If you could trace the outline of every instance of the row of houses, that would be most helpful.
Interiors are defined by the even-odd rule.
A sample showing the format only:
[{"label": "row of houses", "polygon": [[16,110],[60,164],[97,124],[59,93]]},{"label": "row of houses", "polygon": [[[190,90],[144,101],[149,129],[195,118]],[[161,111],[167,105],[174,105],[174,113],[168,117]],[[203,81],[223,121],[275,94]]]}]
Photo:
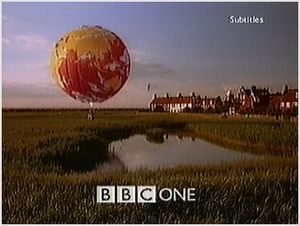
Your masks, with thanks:
[{"label": "row of houses", "polygon": [[194,92],[189,96],[184,96],[180,93],[175,97],[170,97],[168,93],[163,97],[157,97],[156,93],[150,103],[150,110],[153,111],[161,111],[159,112],[165,111],[163,112],[177,113],[191,110],[195,108],[200,108],[200,107],[206,110],[207,109],[213,109],[215,108],[216,98],[206,98],[208,97],[201,98],[201,96],[196,96]]},{"label": "row of houses", "polygon": [[155,94],[149,104],[151,111],[176,113],[193,111],[196,112],[207,112],[226,113],[230,115],[238,113],[239,114],[276,114],[296,111],[298,106],[298,89],[289,89],[287,85],[284,85],[282,92],[270,93],[269,88],[257,88],[253,86],[248,89],[246,89],[242,86],[238,92],[234,94],[229,90],[223,99],[219,96],[215,98],[210,98],[206,96],[202,97],[193,93],[188,96],[183,96],[180,92],[176,97],[171,97],[168,93],[163,97],[159,97]]}]

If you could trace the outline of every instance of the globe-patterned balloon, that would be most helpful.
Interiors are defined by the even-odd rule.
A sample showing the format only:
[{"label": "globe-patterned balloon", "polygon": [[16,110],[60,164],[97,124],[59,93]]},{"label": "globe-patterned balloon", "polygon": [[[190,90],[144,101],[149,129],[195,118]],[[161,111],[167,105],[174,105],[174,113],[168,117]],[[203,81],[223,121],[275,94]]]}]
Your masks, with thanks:
[{"label": "globe-patterned balloon", "polygon": [[108,99],[117,93],[125,83],[130,73],[130,58],[128,50],[120,38],[112,32],[99,26],[84,26],[79,29],[72,31],[64,36],[56,44],[51,59],[51,64],[52,76],[57,85],[59,85],[63,91],[73,98],[80,101],[92,103],[95,102],[102,102]]}]

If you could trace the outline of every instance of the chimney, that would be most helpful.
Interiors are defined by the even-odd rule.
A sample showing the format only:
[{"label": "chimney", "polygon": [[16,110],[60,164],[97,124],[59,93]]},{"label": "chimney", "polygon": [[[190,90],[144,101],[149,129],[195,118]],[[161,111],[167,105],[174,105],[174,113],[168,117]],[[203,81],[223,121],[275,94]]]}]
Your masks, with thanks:
[{"label": "chimney", "polygon": [[169,94],[167,92],[165,95],[166,98],[169,98]]},{"label": "chimney", "polygon": [[154,94],[153,97],[154,100],[157,99],[157,94]]},{"label": "chimney", "polygon": [[183,97],[181,93],[178,93],[177,97],[180,98],[181,102],[183,99]]},{"label": "chimney", "polygon": [[240,89],[240,93],[244,93],[245,91],[245,89],[243,85]]},{"label": "chimney", "polygon": [[282,93],[283,95],[287,93],[288,89],[288,85],[286,83],[283,87]]},{"label": "chimney", "polygon": [[193,106],[196,102],[196,97],[195,92],[192,92],[191,95],[191,99]]}]

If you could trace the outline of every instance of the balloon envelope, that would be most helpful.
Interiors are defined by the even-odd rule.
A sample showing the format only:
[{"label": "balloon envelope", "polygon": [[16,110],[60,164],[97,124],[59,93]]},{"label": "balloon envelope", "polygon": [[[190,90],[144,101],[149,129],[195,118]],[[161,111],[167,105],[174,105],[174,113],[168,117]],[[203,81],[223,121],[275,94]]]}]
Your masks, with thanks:
[{"label": "balloon envelope", "polygon": [[59,85],[65,93],[77,100],[84,102],[103,102],[117,93],[125,83],[129,75],[130,69],[130,57],[127,48],[119,37],[115,34],[99,26],[83,26],[82,28],[73,31],[67,34],[56,43],[51,59],[51,64],[52,76],[57,85]]}]

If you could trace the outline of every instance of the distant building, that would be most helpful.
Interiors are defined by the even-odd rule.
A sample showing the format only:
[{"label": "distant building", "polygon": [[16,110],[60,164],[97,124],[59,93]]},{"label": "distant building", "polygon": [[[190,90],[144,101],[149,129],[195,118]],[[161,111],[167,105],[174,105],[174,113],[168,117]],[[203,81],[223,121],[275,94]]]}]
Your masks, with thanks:
[{"label": "distant building", "polygon": [[170,97],[168,93],[163,97],[158,97],[155,93],[149,105],[152,112],[167,112],[174,113],[187,112],[218,113],[224,113],[229,115],[240,114],[257,114],[282,115],[282,114],[289,115],[298,115],[298,89],[289,89],[287,85],[284,86],[282,92],[270,93],[269,88],[257,88],[253,85],[250,89],[246,89],[242,86],[238,93],[234,94],[229,89],[226,93],[224,101],[222,101],[220,95],[216,98],[210,98],[206,96],[202,97],[200,95],[196,96],[194,92],[189,96],[184,96],[180,93],[175,97]]},{"label": "distant building", "polygon": [[281,100],[280,105],[280,109],[284,110],[288,110],[293,108],[297,108],[298,106],[298,89],[288,89],[286,93],[283,94]]},{"label": "distant building", "polygon": [[252,113],[257,114],[265,114],[269,105],[270,97],[269,89],[267,88],[261,88],[259,89],[255,87],[257,86],[253,86],[249,89],[246,89],[242,86],[237,95],[237,101],[240,105],[237,111],[240,114]]},{"label": "distant building", "polygon": [[239,105],[236,104],[236,100],[234,96],[234,94],[232,94],[231,90],[228,90],[226,93],[226,95],[224,103],[224,109],[223,113],[225,113],[229,115],[234,115],[236,113],[236,109],[238,109]]},{"label": "distant building", "polygon": [[164,96],[166,97],[157,97],[156,93],[150,103],[150,108],[152,112],[165,112],[176,113],[183,112],[184,110],[189,108],[190,110],[193,106],[192,101],[192,97],[190,96],[183,96],[179,93],[177,97],[170,97],[168,93]]},{"label": "distant building", "polygon": [[209,98],[206,96],[200,100],[200,108],[204,109],[205,110],[211,109],[215,109],[216,99],[217,98]]},{"label": "distant building", "polygon": [[278,92],[274,94],[270,94],[270,99],[268,109],[268,114],[273,115],[273,114],[277,114],[277,116],[280,112],[280,106],[282,95],[280,92]]},{"label": "distant building", "polygon": [[204,111],[208,109],[214,109],[215,107],[215,102],[216,98],[206,98],[208,97],[201,98],[200,96],[196,96],[194,92],[189,96],[184,96],[180,93],[175,97],[170,97],[168,93],[163,97],[159,97],[158,98],[156,94],[154,94],[153,98],[149,104],[150,106],[150,110],[153,112],[166,112],[175,113],[188,112],[193,110],[194,109],[203,109]]}]

